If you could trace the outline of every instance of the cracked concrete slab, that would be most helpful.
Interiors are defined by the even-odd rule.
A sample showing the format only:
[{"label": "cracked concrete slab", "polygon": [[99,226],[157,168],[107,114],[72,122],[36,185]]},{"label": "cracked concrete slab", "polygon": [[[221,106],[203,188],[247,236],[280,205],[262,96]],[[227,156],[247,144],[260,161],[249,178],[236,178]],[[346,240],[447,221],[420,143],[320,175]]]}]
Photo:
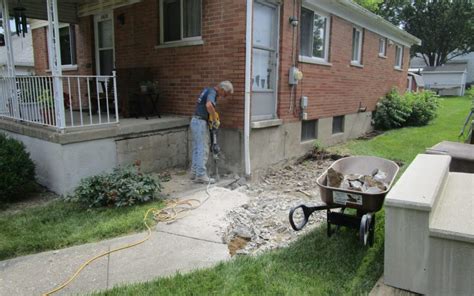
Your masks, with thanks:
[{"label": "cracked concrete slab", "polygon": [[[226,227],[225,216],[230,210],[247,202],[249,198],[244,194],[218,187],[210,189],[211,196],[206,200],[207,194],[203,191],[185,194],[183,198],[193,198],[205,201],[202,206],[192,211],[184,218],[171,224],[159,224],[152,234],[149,240],[133,248],[117,252],[101,258],[87,266],[81,274],[66,288],[55,295],[67,295],[90,292],[110,288],[117,284],[143,282],[157,277],[172,275],[177,272],[186,272],[197,269],[210,267],[219,262],[230,259],[229,251],[226,244],[222,243],[221,232]],[[141,240],[146,236],[145,232],[89,244],[83,245],[16,258],[0,262],[0,295],[39,295],[51,290],[66,280],[87,260],[105,251]]]}]

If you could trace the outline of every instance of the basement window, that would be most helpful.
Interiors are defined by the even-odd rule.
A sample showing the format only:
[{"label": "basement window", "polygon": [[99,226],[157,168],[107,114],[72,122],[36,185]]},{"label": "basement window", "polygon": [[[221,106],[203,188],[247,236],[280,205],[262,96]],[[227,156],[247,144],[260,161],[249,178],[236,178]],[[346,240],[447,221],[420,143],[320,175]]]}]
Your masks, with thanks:
[{"label": "basement window", "polygon": [[344,131],[344,116],[335,116],[337,117],[333,117],[332,130],[332,134],[343,133]]},{"label": "basement window", "polygon": [[186,41],[201,40],[201,35],[202,5],[201,0],[200,0],[160,0],[160,44]]},{"label": "basement window", "polygon": [[316,120],[311,120],[307,121],[302,121],[301,138],[301,142],[307,141],[310,140],[317,139],[317,133],[318,121]]}]

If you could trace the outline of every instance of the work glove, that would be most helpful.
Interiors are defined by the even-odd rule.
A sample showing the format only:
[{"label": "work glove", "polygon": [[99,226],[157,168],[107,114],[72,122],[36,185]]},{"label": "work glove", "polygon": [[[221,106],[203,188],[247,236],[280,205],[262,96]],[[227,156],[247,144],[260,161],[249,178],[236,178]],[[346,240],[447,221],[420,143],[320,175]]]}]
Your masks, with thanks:
[{"label": "work glove", "polygon": [[215,115],[210,114],[209,117],[209,122],[210,128],[218,129],[220,126],[220,120],[219,115],[216,111],[215,114]]}]

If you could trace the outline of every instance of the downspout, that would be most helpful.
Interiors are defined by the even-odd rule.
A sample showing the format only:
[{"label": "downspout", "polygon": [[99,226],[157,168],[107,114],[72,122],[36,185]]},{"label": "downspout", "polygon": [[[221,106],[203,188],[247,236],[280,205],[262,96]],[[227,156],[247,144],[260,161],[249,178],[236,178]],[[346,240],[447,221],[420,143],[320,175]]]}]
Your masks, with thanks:
[{"label": "downspout", "polygon": [[251,176],[250,149],[250,109],[251,87],[251,62],[252,44],[253,42],[252,37],[253,7],[253,0],[247,0],[246,15],[246,47],[245,70],[245,87],[244,120],[244,151],[245,173],[246,178]]}]

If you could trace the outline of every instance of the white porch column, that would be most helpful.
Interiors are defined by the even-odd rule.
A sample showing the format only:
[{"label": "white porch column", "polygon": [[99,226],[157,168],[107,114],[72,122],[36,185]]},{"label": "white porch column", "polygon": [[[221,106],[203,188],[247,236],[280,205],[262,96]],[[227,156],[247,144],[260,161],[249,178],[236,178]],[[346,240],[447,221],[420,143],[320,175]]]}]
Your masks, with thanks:
[{"label": "white porch column", "polygon": [[48,28],[49,29],[48,40],[49,66],[52,73],[53,80],[54,96],[55,107],[56,125],[59,129],[64,129],[66,125],[65,120],[64,98],[63,94],[62,71],[60,51],[59,28],[57,0],[47,0]]},{"label": "white porch column", "polygon": [[8,104],[12,104],[13,115],[15,118],[20,119],[20,111],[16,83],[16,75],[14,61],[12,39],[11,41],[10,18],[9,13],[8,0],[1,0],[1,7],[3,18],[4,39],[7,51],[7,75],[9,78],[5,84],[8,88],[8,98],[7,96]]}]

